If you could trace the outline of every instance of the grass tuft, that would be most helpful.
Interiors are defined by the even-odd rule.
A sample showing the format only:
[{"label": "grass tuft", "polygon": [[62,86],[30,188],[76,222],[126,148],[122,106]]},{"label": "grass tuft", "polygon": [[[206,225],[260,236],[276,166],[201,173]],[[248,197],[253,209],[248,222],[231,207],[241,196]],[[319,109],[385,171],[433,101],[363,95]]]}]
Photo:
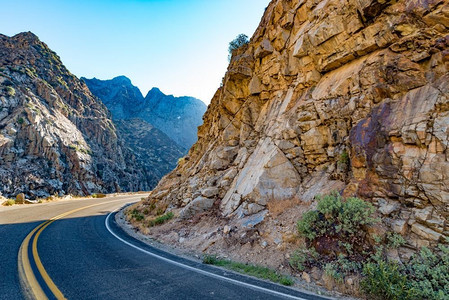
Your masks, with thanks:
[{"label": "grass tuft", "polygon": [[153,227],[154,226],[163,224],[168,221],[172,219],[174,216],[173,212],[169,212],[165,214],[154,219],[149,221],[149,227]]},{"label": "grass tuft", "polygon": [[250,264],[246,264],[223,259],[219,259],[215,256],[211,255],[206,255],[203,259],[203,263],[218,266],[244,274],[267,280],[284,285],[289,286],[293,285],[294,283],[293,279],[289,276],[283,275],[272,269],[265,267]]}]

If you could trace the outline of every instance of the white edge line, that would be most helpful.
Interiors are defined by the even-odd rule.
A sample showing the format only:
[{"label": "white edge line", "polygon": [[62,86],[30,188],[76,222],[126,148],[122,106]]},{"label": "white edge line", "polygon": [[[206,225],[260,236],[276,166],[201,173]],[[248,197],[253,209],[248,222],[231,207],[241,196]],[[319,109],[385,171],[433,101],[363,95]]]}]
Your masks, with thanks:
[{"label": "white edge line", "polygon": [[258,286],[236,280],[219,275],[193,267],[172,260],[158,255],[143,249],[135,245],[124,240],[114,233],[111,229],[108,223],[111,215],[117,211],[117,208],[107,216],[105,220],[105,225],[108,231],[116,238],[122,242],[142,252],[154,257],[182,268],[190,270],[207,276],[212,277],[233,283],[239,285],[249,287],[253,289],[258,290],[287,298],[299,300],[307,300],[309,299],[301,298],[279,292]]}]

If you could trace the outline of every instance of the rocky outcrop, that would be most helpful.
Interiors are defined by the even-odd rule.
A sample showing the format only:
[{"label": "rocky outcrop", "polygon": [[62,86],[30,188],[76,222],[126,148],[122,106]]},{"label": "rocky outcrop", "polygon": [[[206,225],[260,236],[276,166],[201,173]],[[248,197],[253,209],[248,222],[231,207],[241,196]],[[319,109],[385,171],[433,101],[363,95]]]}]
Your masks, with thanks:
[{"label": "rocky outcrop", "polygon": [[132,85],[131,81],[122,75],[111,80],[88,79],[82,78],[86,83],[93,94],[100,98],[112,113],[114,120],[138,118],[144,120],[163,132],[182,148],[189,149],[197,140],[197,129],[202,123],[202,117],[206,109],[206,105],[201,101],[192,97],[177,97],[163,94],[158,88],[154,88],[148,92],[147,96],[144,99],[138,88]]},{"label": "rocky outcrop", "polygon": [[134,155],[123,145],[104,105],[92,95],[85,84],[81,82],[65,68],[59,57],[33,34],[28,32],[11,37],[0,35],[0,192],[9,197],[23,192],[27,198],[44,197],[55,194],[74,194],[85,195],[89,193],[146,190],[149,186],[141,168],[136,162]]},{"label": "rocky outcrop", "polygon": [[[433,245],[449,236],[449,25],[449,2],[441,0],[424,1],[416,0],[382,1],[369,0],[272,0],[267,8],[259,26],[248,44],[235,51],[220,89],[216,93],[204,117],[204,123],[198,130],[199,139],[186,158],[174,171],[163,179],[148,199],[135,206],[145,210],[151,202],[181,213],[181,217],[190,216],[193,221],[183,225],[192,228],[182,236],[182,241],[191,240],[190,247],[202,250],[230,246],[230,236],[219,230],[223,224],[232,229],[230,235],[246,246],[249,233],[255,225],[258,233],[245,251],[257,253],[258,240],[275,248],[288,247],[289,238],[295,231],[295,223],[303,211],[314,208],[314,195],[337,190],[347,196],[359,196],[375,204],[385,226],[407,238],[407,246],[400,249],[401,256],[407,256],[410,249]],[[201,191],[213,187],[218,189],[213,206],[206,205]],[[158,238],[178,243],[179,235],[168,239],[167,230],[153,231]],[[271,254],[278,257],[282,252],[272,250]],[[238,247],[226,252],[240,251]],[[200,213],[204,222],[197,218]]]}]

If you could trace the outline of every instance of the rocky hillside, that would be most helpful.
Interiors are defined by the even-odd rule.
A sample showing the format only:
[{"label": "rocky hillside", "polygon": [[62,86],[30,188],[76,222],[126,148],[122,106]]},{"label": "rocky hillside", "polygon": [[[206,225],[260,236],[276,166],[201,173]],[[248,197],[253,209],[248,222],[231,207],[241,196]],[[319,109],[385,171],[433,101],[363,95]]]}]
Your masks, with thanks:
[{"label": "rocky hillside", "polygon": [[[403,236],[408,244],[399,249],[399,258],[405,258],[422,246],[434,246],[449,235],[449,2],[440,0],[423,1],[417,0],[382,1],[372,0],[272,0],[267,8],[260,24],[249,43],[234,52],[221,88],[216,93],[204,117],[204,123],[198,131],[199,139],[186,158],[174,171],[163,179],[148,199],[135,206],[136,211],[144,212],[152,207],[173,210],[179,217],[177,221],[150,231],[157,238],[203,251],[222,252],[248,260],[271,263],[278,266],[288,257],[296,222],[303,212],[316,207],[315,195],[337,190],[345,196],[358,196],[374,204],[385,228]],[[146,219],[153,218],[154,210]]]},{"label": "rocky hillside", "polygon": [[120,76],[110,80],[90,79],[82,78],[86,83],[93,94],[100,98],[112,113],[113,119],[127,119],[138,118],[144,120],[163,132],[180,146],[185,149],[189,149],[197,140],[197,128],[203,123],[202,118],[207,106],[201,101],[192,97],[175,97],[171,95],[166,95],[156,88],[151,89],[145,98],[144,98],[138,88],[132,85],[131,81],[124,76]]},{"label": "rocky hillside", "polygon": [[151,188],[155,187],[160,179],[175,168],[179,159],[185,155],[185,149],[180,147],[164,133],[142,119],[135,118],[124,120],[115,120],[113,121],[117,128],[120,135],[124,140],[125,145],[130,148],[136,157],[137,161],[143,168],[149,184]]},{"label": "rocky hillside", "polygon": [[85,195],[89,193],[145,190],[149,188],[141,167],[136,163],[134,155],[124,147],[104,105],[92,95],[85,84],[81,82],[65,68],[59,57],[33,34],[28,32],[11,37],[0,35],[0,192],[7,196],[13,196],[22,192],[31,198],[48,196],[55,193],[62,194],[76,194]]}]

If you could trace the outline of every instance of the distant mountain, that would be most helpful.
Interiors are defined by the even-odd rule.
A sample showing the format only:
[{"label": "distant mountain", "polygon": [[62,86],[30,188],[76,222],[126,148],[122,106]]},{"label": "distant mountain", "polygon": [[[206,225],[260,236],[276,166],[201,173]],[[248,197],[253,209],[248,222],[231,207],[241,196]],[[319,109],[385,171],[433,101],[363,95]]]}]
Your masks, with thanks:
[{"label": "distant mountain", "polygon": [[28,198],[43,197],[56,193],[61,194],[86,194],[102,192],[149,190],[154,180],[148,181],[148,177],[130,150],[123,144],[105,106],[93,96],[85,84],[67,70],[56,53],[52,51],[33,34],[27,31],[11,37],[0,35],[0,192],[7,196],[12,196],[24,192]]},{"label": "distant mountain", "polygon": [[101,99],[111,112],[113,119],[119,120],[124,119],[139,118],[146,121],[163,132],[170,138],[180,146],[185,149],[189,149],[197,140],[197,127],[202,124],[202,117],[207,107],[202,101],[192,97],[176,97],[162,93],[158,88],[154,88],[148,92],[147,96],[144,99],[138,88],[132,85],[131,81],[123,75],[110,80],[100,80],[95,78],[91,79],[82,78],[88,86],[92,93]]},{"label": "distant mountain", "polygon": [[126,120],[115,120],[114,122],[119,132],[120,136],[124,138],[126,144],[133,152],[136,157],[137,161],[144,169],[150,185],[154,187],[163,176],[173,170],[176,166],[179,158],[185,155],[185,149],[179,146],[164,133],[142,119],[135,118]]},{"label": "distant mountain", "polygon": [[152,88],[145,97],[145,104],[142,108],[141,117],[146,120],[165,133],[177,143],[188,150],[197,140],[197,128],[203,123],[202,119],[207,107],[202,101],[192,97],[175,97],[171,95],[166,95],[157,88]]},{"label": "distant mountain", "polygon": [[119,76],[109,80],[100,80],[95,78],[91,79],[81,78],[88,86],[92,93],[99,98],[106,106],[112,114],[113,119],[117,120],[133,118],[138,111],[138,108],[141,107],[144,102],[144,98],[139,90],[136,86],[132,85],[131,80],[124,76]]}]

